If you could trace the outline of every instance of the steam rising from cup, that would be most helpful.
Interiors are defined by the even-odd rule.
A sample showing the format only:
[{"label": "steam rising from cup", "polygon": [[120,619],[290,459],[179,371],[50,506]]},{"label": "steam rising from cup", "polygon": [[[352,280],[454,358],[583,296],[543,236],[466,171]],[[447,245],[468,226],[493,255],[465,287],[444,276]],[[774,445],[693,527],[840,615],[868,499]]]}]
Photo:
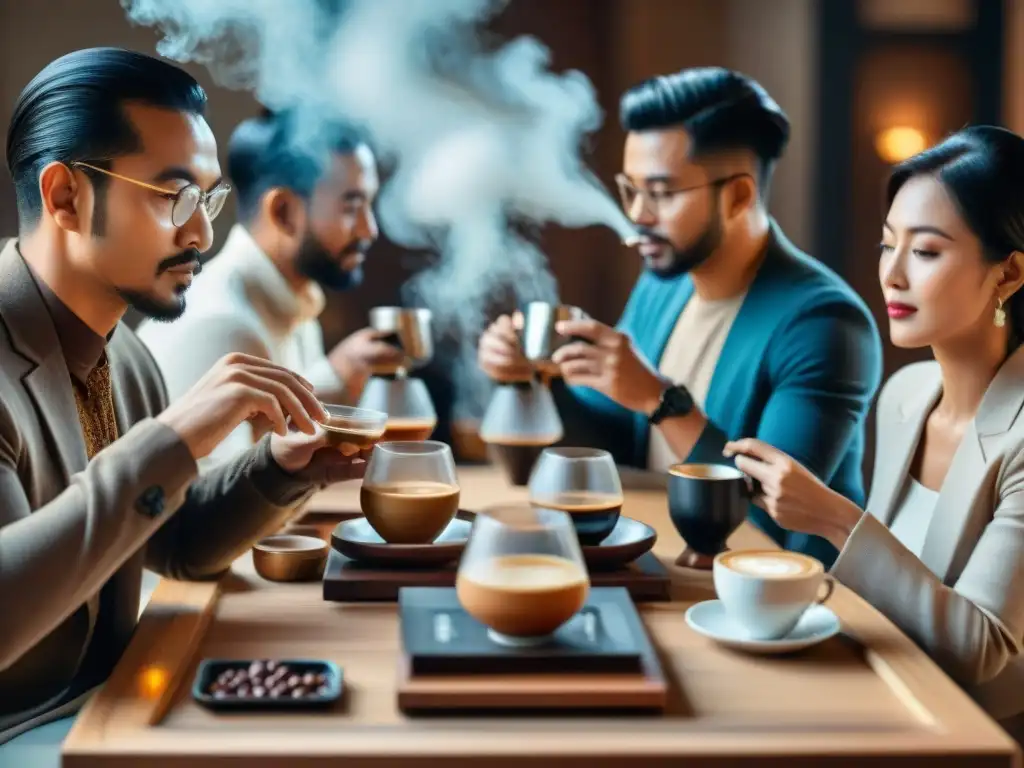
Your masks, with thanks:
[{"label": "steam rising from cup", "polygon": [[441,259],[406,284],[407,299],[432,309],[435,330],[464,339],[462,356],[454,371],[459,397],[482,411],[488,385],[475,365],[475,340],[482,329],[488,300],[499,292],[511,291],[519,304],[534,300],[558,303],[557,289],[543,255],[519,233],[521,224],[555,223],[572,228],[601,223],[614,229],[624,242],[637,237],[632,224],[579,157],[582,138],[599,127],[602,117],[591,83],[579,72],[552,73],[548,50],[536,39],[524,37],[486,48],[479,29],[506,4],[499,0],[199,0],[121,0],[132,22],[156,27],[164,34],[157,50],[168,58],[205,64],[219,85],[250,90],[266,108],[295,113],[293,140],[316,149],[319,124],[338,118],[364,125],[383,161],[393,169],[378,198],[378,215],[387,238],[405,247],[437,251]]}]

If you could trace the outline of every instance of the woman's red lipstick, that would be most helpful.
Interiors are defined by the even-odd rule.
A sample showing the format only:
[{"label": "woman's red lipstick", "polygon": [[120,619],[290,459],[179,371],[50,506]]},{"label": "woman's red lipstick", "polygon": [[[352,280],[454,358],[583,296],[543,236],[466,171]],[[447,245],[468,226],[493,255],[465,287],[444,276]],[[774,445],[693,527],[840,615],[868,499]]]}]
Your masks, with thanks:
[{"label": "woman's red lipstick", "polygon": [[917,308],[911,305],[904,304],[897,302],[891,302],[887,304],[888,317],[895,319],[903,319],[908,317],[916,312]]}]

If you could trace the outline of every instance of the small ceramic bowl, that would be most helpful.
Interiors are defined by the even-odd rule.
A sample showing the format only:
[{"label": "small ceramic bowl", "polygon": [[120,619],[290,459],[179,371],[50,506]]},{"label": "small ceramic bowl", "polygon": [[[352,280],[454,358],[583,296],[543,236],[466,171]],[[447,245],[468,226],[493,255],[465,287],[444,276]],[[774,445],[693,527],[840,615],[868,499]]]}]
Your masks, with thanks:
[{"label": "small ceramic bowl", "polygon": [[262,539],[253,546],[253,560],[256,571],[264,578],[273,581],[304,581],[321,579],[330,547],[325,540],[311,536],[290,534],[280,534]]}]

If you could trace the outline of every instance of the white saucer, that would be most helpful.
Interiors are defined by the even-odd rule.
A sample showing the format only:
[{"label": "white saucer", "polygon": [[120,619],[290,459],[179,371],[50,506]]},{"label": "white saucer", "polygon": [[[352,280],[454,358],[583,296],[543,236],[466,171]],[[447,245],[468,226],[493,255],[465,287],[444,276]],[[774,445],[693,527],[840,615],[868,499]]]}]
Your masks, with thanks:
[{"label": "white saucer", "polygon": [[686,611],[685,618],[689,626],[697,632],[725,646],[749,652],[777,654],[794,652],[817,644],[836,635],[841,629],[841,622],[831,609],[823,605],[813,605],[807,610],[791,633],[778,640],[754,640],[747,637],[745,631],[736,625],[727,614],[720,600],[714,599],[695,604]]}]

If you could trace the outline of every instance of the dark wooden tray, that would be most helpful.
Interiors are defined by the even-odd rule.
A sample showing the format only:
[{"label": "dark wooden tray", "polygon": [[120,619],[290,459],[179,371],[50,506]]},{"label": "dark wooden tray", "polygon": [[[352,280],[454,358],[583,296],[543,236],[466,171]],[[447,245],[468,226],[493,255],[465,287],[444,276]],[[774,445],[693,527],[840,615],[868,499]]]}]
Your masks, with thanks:
[{"label": "dark wooden tray", "polygon": [[[377,601],[397,601],[401,587],[454,587],[457,568],[457,561],[441,568],[425,569],[372,566],[349,559],[336,550],[331,550],[323,577],[323,597],[325,601],[346,602]],[[666,601],[670,599],[671,583],[668,569],[650,551],[625,568],[610,570],[592,570],[590,574],[592,587],[625,587],[634,601],[641,602]]]}]

